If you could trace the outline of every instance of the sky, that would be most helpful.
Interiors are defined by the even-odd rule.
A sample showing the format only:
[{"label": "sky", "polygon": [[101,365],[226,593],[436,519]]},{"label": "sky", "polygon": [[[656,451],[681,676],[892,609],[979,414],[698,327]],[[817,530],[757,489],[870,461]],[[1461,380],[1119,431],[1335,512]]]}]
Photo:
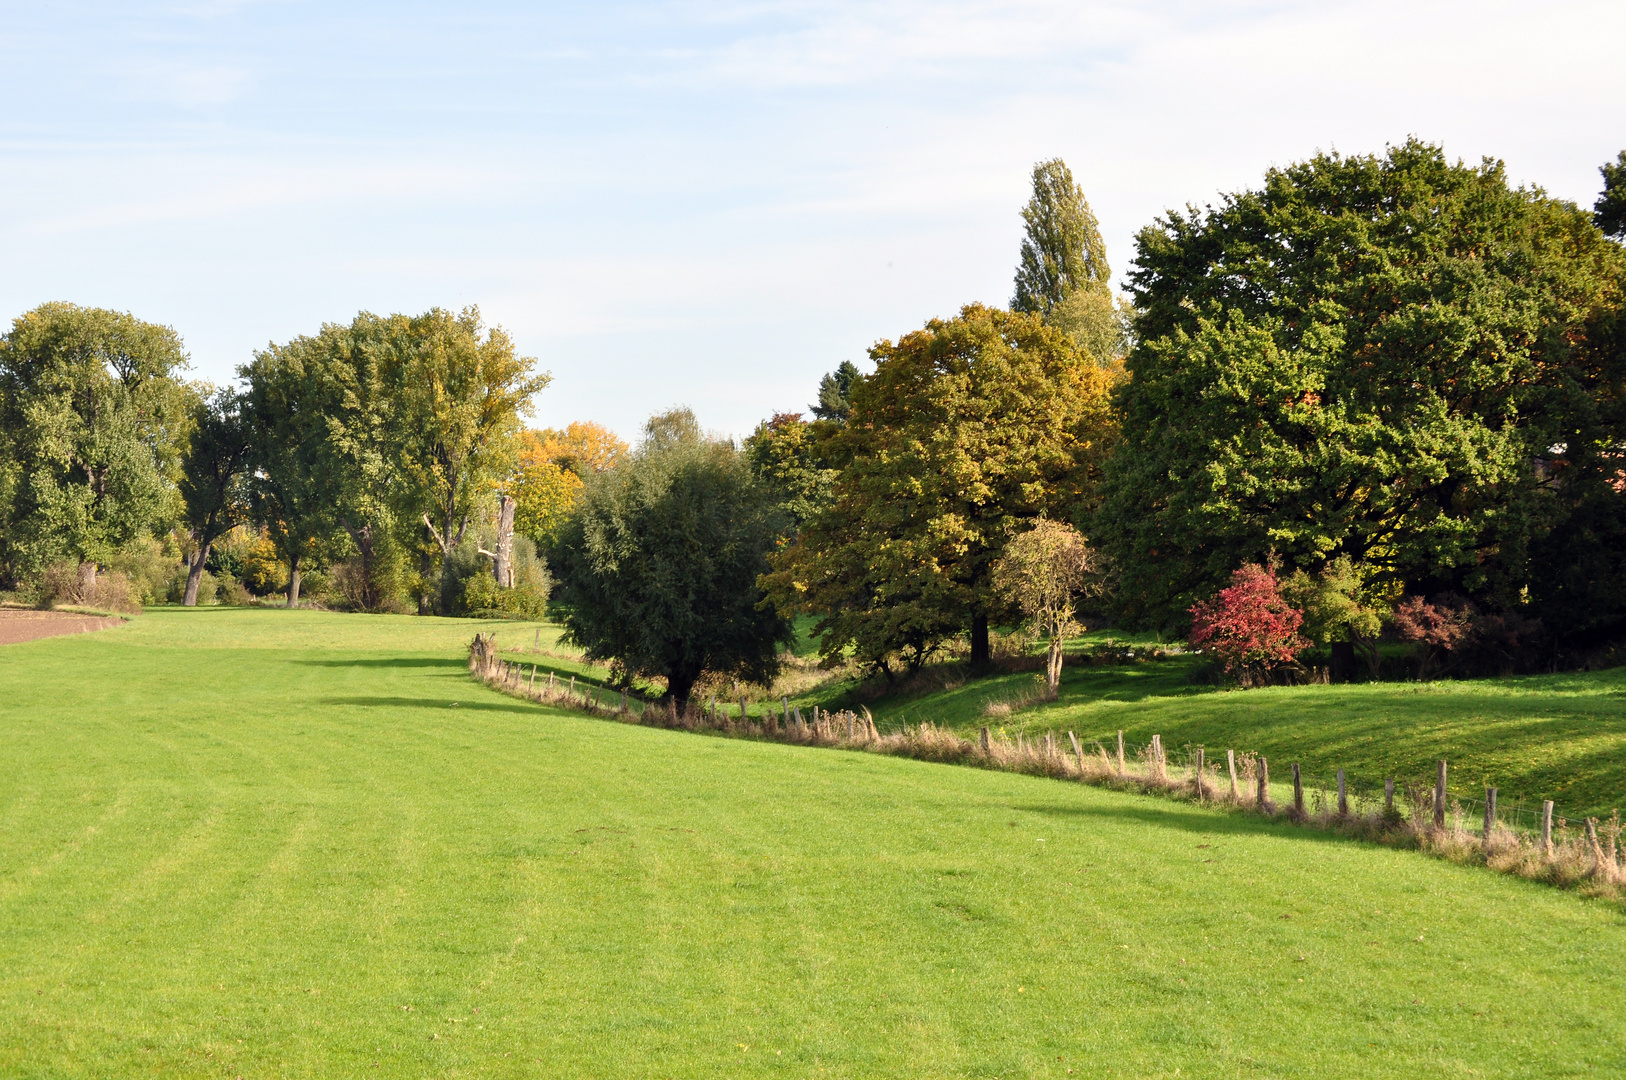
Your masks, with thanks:
[{"label": "sky", "polygon": [[554,378],[535,401],[535,427],[594,419],[633,439],[649,414],[687,404],[711,430],[740,437],[771,413],[807,408],[821,374],[966,303],[1008,304],[1033,163],[1061,156],[1096,210],[1120,283],[1138,231],[1166,211],[1258,185],[1265,171],[1325,151],[1376,153],[1415,134],[1463,160],[1503,159],[1513,180],[1590,207],[1600,188],[1598,166],[1626,147],[1626,3],[1482,2],[977,2],[357,3],[292,0],[28,4],[4,0],[0,25],[0,314],[8,319],[51,299],[128,311],[181,333],[196,377],[226,384],[257,349],[356,315],[474,305]]}]

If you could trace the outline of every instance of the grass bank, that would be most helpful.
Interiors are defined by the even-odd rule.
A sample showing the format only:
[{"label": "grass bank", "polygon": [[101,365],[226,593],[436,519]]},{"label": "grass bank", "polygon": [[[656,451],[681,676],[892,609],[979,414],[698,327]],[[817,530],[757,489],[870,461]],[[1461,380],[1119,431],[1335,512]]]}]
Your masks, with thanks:
[{"label": "grass bank", "polygon": [[0,650],[0,1071],[9,1076],[999,1076],[1542,1076],[1626,1071],[1626,923],[1614,908],[1505,877],[1235,815],[1041,778],[691,735],[584,719],[514,701],[470,683],[465,666],[470,623],[280,610],[155,611],[123,628]]},{"label": "grass bank", "polygon": [[[1380,783],[1385,777],[1431,779],[1439,757],[1452,762],[1451,789],[1468,795],[1498,786],[1503,801],[1553,799],[1569,817],[1607,816],[1616,806],[1626,810],[1626,669],[1574,674],[1426,683],[1396,682],[1227,690],[1190,681],[1197,657],[1066,667],[1058,700],[1028,704],[1006,715],[989,716],[988,704],[1031,697],[1036,677],[1027,673],[950,682],[948,687],[880,695],[867,703],[884,729],[928,721],[971,736],[983,724],[1030,736],[1073,730],[1083,739],[1113,742],[1119,729],[1134,745],[1145,745],[1156,733],[1171,750],[1202,746],[1212,754],[1230,749],[1263,753],[1277,766],[1295,760],[1320,777],[1343,767],[1352,776]],[[848,699],[852,688],[841,685],[808,697],[828,706]]]}]

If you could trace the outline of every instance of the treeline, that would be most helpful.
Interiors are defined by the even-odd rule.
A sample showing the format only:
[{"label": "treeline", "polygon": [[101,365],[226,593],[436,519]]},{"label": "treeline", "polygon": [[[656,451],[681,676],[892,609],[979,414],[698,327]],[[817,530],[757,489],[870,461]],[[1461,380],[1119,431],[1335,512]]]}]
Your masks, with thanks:
[{"label": "treeline", "polygon": [[[1113,295],[1105,252],[1086,200],[1061,161],[1036,166],[1010,310],[974,305],[870,350],[871,374],[848,363],[824,379],[810,418],[786,412],[763,422],[740,451],[768,502],[759,579],[732,578],[738,600],[707,599],[710,610],[814,616],[823,657],[889,673],[952,651],[986,664],[993,628],[1026,625],[1051,638],[1054,691],[1063,637],[1080,613],[1192,637],[1244,683],[1306,677],[1303,652],[1318,646],[1334,678],[1389,674],[1380,641],[1410,642],[1411,674],[1502,672],[1614,661],[1626,632],[1626,155],[1603,168],[1605,191],[1591,210],[1509,182],[1500,163],[1452,164],[1440,148],[1410,140],[1375,156],[1324,155],[1267,173],[1263,186],[1158,219],[1138,234],[1128,297]],[[579,612],[571,626],[594,654],[664,674],[659,648],[629,646]],[[708,614],[673,601],[634,618],[640,636],[680,645]],[[691,663],[761,677],[764,651],[722,650]],[[669,581],[681,578],[682,544],[671,540],[660,566]],[[596,609],[614,575],[601,574],[576,593]],[[638,550],[636,535],[620,536],[617,551]]]},{"label": "treeline", "polygon": [[[222,578],[241,594],[281,589],[289,606],[299,603],[303,578],[313,573],[325,599],[342,607],[379,611],[541,614],[550,590],[546,569],[520,525],[544,534],[571,503],[581,483],[567,466],[599,468],[617,451],[601,428],[558,434],[523,431],[533,396],[549,382],[501,329],[485,329],[476,310],[357,318],[258,352],[239,372],[240,385],[219,389],[185,381],[186,357],[176,333],[123,314],[53,302],[20,316],[0,343],[0,573],[12,589],[108,606],[167,599],[194,604],[207,577]],[[129,581],[98,582],[99,568],[137,579],[132,597]]]},{"label": "treeline", "polygon": [[1379,155],[1323,155],[1267,173],[1262,186],[1157,219],[1138,234],[1127,296],[1116,295],[1096,218],[1062,161],[1036,165],[1009,308],[974,305],[869,350],[869,373],[848,362],[822,380],[810,413],[777,413],[740,444],[709,435],[686,409],[653,418],[634,449],[593,425],[526,433],[521,420],[546,377],[473,312],[358,318],[256,353],[237,388],[205,393],[181,380],[185,357],[173,332],[112,313],[49,304],[18,319],[0,345],[0,571],[12,585],[107,565],[157,535],[188,560],[187,600],[227,546],[241,581],[277,576],[292,603],[309,567],[351,608],[463,614],[537,614],[550,596],[576,642],[627,678],[658,675],[679,700],[710,680],[771,681],[795,616],[813,616],[823,658],[889,674],[951,652],[987,664],[1001,630],[1024,626],[1051,640],[1050,689],[1059,677],[1060,642],[1083,615],[1192,637],[1244,682],[1303,677],[1302,653],[1315,646],[1336,677],[1388,674],[1382,640],[1410,641],[1417,673],[1530,670],[1607,661],[1626,637],[1626,154],[1603,168],[1604,192],[1591,210],[1509,182],[1500,163],[1453,164],[1438,147],[1410,140]]}]

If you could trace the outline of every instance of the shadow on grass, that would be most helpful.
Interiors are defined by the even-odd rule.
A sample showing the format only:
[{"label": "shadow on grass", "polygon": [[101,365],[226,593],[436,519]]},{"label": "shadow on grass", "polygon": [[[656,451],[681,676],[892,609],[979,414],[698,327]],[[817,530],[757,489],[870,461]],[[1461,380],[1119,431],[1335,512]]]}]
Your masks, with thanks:
[{"label": "shadow on grass", "polygon": [[388,658],[331,660],[294,660],[290,662],[300,665],[337,668],[342,667],[387,668],[467,668],[467,661],[463,659],[432,657],[386,657]]},{"label": "shadow on grass", "polygon": [[[542,706],[515,701],[508,703],[497,701],[471,701],[398,697],[366,696],[332,697],[319,699],[319,704],[331,706],[347,706],[421,710],[493,712],[535,715],[542,710]],[[471,686],[471,692],[478,692],[480,688]]]},{"label": "shadow on grass", "polygon": [[1358,839],[1278,820],[1268,820],[1245,811],[1204,811],[1196,807],[1159,801],[1155,796],[1136,796],[1148,800],[1148,805],[1109,807],[1066,806],[1050,804],[1010,804],[1011,809],[1069,821],[1106,820],[1165,828],[1177,828],[1195,834],[1258,835],[1289,836],[1294,838],[1334,844],[1361,844]]}]

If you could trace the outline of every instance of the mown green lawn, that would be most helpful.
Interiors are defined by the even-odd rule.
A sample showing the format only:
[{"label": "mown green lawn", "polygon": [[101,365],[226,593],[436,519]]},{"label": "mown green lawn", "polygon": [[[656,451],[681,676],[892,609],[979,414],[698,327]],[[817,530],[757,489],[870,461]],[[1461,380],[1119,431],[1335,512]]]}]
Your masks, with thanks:
[{"label": "mown green lawn", "polygon": [[1175,658],[1151,662],[1065,668],[1059,700],[1036,704],[994,721],[984,715],[988,702],[1014,699],[1035,687],[1034,675],[1005,675],[970,681],[951,690],[884,698],[870,705],[882,726],[930,720],[969,733],[985,723],[1013,732],[1074,731],[1083,739],[1114,743],[1118,729],[1132,745],[1146,744],[1157,733],[1171,751],[1202,745],[1211,757],[1227,749],[1261,752],[1271,759],[1274,778],[1282,778],[1281,767],[1294,760],[1321,778],[1343,767],[1351,777],[1380,785],[1384,777],[1432,779],[1438,758],[1451,762],[1451,790],[1465,796],[1481,794],[1485,785],[1498,786],[1503,801],[1554,799],[1560,814],[1607,816],[1614,807],[1626,811],[1626,669],[1578,674],[1428,683],[1394,682],[1227,691],[1189,681],[1196,658]]},{"label": "mown green lawn", "polygon": [[1617,907],[1479,870],[1187,805],[1035,778],[852,753],[727,740],[583,719],[509,700],[470,682],[463,667],[469,622],[262,610],[154,610],[125,628],[0,649],[0,1074],[9,1077],[1165,1077],[1605,1076],[1626,1073],[1626,919]]}]

